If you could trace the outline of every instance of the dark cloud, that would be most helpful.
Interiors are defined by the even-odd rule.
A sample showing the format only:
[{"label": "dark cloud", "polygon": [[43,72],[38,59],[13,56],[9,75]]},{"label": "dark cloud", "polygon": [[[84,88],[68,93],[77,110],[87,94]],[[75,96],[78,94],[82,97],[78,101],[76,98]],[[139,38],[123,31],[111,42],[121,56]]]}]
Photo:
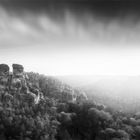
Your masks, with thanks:
[{"label": "dark cloud", "polygon": [[[49,1],[35,0],[37,1],[29,0],[2,0],[0,7],[0,52],[1,60],[11,63],[15,62],[16,63],[21,62],[30,66],[34,65],[36,70],[40,67],[44,67],[42,62],[46,62],[43,74],[47,69],[52,75],[52,69],[57,71],[53,72],[58,74],[75,73],[75,69],[78,69],[76,73],[82,73],[90,71],[91,74],[95,69],[95,73],[104,71],[107,66],[106,73],[111,65],[114,72],[117,73],[117,67],[124,70],[123,74],[127,67],[128,70],[130,66],[128,61],[131,62],[132,69],[135,61],[135,69],[139,64],[139,57],[135,59],[135,52],[137,52],[140,42],[140,34],[139,7],[137,2],[121,1],[114,0],[110,1],[102,0],[85,1],[77,0],[69,1],[67,0],[63,1],[57,0],[57,2],[53,0]],[[128,57],[124,55],[127,49],[129,50]],[[133,51],[133,59],[131,59],[131,54]],[[66,69],[63,72],[64,64]],[[74,68],[71,73],[70,68]],[[122,53],[120,57],[120,49]],[[140,72],[140,68],[136,71]],[[139,52],[137,56],[140,56]],[[126,68],[120,68],[125,66]],[[58,70],[59,66],[60,70]]]},{"label": "dark cloud", "polygon": [[125,0],[56,0],[1,0],[0,15],[0,33],[1,31],[0,45],[6,46],[13,45],[20,46],[24,45],[39,44],[51,43],[53,39],[56,42],[65,42],[62,46],[68,46],[64,44],[67,42],[82,42],[90,40],[90,42],[98,43],[102,42],[106,43],[107,42],[110,44],[107,46],[111,46],[110,43],[118,42],[116,43],[125,42],[132,42],[137,44],[140,38],[140,23],[139,18],[140,10],[139,5],[137,1]]},{"label": "dark cloud", "polygon": [[139,0],[1,0],[1,4],[6,7],[10,9],[13,8],[15,11],[20,10],[28,10],[36,12],[45,11],[53,13],[54,12],[58,12],[57,14],[66,10],[67,9],[71,10],[72,11],[77,12],[77,14],[81,12],[89,12],[102,16],[107,16],[111,17],[120,15],[119,16],[127,14],[139,14],[140,12],[140,8],[139,4],[140,4]]}]

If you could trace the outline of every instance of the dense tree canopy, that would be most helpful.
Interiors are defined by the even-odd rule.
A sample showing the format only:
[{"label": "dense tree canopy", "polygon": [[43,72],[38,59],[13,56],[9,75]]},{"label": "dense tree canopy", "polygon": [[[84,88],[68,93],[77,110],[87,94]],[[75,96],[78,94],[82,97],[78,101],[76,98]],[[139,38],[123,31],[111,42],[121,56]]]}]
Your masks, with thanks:
[{"label": "dense tree canopy", "polygon": [[94,101],[88,100],[72,100],[69,95],[73,95],[74,94],[73,90],[76,91],[77,98],[80,91],[75,90],[59,81],[51,77],[47,77],[34,73],[27,73],[26,79],[29,90],[35,93],[37,90],[41,92],[43,97],[36,105],[34,99],[32,95],[21,92],[17,93],[16,96],[11,95],[10,92],[6,91],[0,95],[0,139],[5,140],[33,140],[31,139],[40,140],[140,140],[140,113],[138,112],[135,114],[129,113],[125,113],[121,111],[116,112],[109,108],[103,105],[95,103]]}]

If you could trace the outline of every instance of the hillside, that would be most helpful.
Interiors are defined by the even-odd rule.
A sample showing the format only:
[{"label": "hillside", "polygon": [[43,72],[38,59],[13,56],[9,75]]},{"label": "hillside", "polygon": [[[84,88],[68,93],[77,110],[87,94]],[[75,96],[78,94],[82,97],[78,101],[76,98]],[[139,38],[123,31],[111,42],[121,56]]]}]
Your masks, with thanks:
[{"label": "hillside", "polygon": [[31,72],[24,72],[24,66],[17,64],[12,64],[13,69],[12,74],[9,70],[9,66],[5,64],[0,64],[0,117],[0,139],[3,140],[140,140],[140,112],[132,113],[133,112],[127,113],[120,110],[116,111],[114,109],[94,101],[94,99],[87,99],[83,92],[79,89],[73,88],[68,85],[61,82],[55,78],[46,76]]},{"label": "hillside", "polygon": [[74,87],[78,87],[84,91],[87,95],[95,101],[99,102],[108,106],[112,106],[118,110],[119,109],[123,109],[123,111],[131,112],[131,111],[135,112],[139,110],[140,106],[139,99],[140,101],[140,85],[139,87],[140,80],[140,76],[97,76],[91,75],[87,76],[61,76],[57,78]]}]

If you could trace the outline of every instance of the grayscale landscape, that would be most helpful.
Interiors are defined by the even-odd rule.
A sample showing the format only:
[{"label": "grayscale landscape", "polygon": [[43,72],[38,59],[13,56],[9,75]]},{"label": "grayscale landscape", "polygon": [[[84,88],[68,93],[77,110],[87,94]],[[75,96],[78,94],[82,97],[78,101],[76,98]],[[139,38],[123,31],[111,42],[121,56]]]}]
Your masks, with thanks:
[{"label": "grayscale landscape", "polygon": [[140,40],[140,2],[137,0],[0,0],[0,140],[140,140]]}]

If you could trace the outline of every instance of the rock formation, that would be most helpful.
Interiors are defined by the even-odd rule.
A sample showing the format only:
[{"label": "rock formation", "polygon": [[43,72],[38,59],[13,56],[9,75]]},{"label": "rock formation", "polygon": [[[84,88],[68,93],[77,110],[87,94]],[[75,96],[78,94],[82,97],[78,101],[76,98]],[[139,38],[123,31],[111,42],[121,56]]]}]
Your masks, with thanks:
[{"label": "rock formation", "polygon": [[13,69],[13,75],[17,77],[22,77],[23,76],[24,68],[22,65],[18,64],[14,64],[12,65]]},{"label": "rock formation", "polygon": [[9,74],[9,66],[6,64],[0,64],[0,76],[8,76]]},{"label": "rock formation", "polygon": [[0,93],[1,95],[5,93],[4,92],[8,90],[8,86],[9,74],[9,66],[5,64],[0,64]]},{"label": "rock formation", "polygon": [[10,90],[12,93],[12,94],[24,92],[24,93],[27,92],[28,86],[27,88],[26,80],[24,76],[23,70],[24,70],[23,66],[18,64],[14,64],[12,65],[13,69],[13,74],[9,76],[10,85],[9,86]]},{"label": "rock formation", "polygon": [[0,95],[3,96],[8,95],[8,94],[13,96],[14,97],[21,95],[26,95],[32,98],[36,104],[39,102],[40,98],[40,96],[42,96],[41,92],[38,90],[34,90],[38,92],[33,93],[32,91],[29,90],[33,87],[29,87],[26,80],[27,77],[25,73],[24,72],[24,67],[22,65],[18,64],[14,64],[12,65],[13,71],[13,72],[11,75],[9,71],[9,66],[6,64],[0,64]]}]

